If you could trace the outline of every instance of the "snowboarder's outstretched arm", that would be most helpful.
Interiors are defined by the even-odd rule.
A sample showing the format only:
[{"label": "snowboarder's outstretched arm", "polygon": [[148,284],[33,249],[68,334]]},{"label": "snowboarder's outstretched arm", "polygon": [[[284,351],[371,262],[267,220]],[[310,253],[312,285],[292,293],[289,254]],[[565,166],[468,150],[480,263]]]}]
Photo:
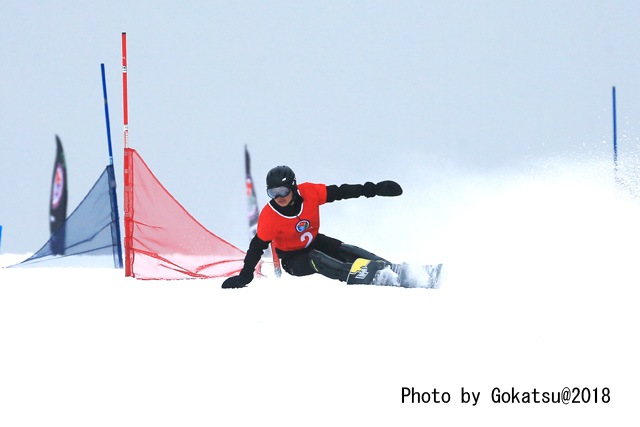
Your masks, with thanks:
[{"label": "snowboarder's outstretched arm", "polygon": [[270,242],[262,241],[256,234],[250,244],[244,260],[244,266],[238,276],[230,277],[225,280],[222,285],[222,288],[241,288],[252,282],[254,275],[254,271],[263,254],[265,249],[267,249]]},{"label": "snowboarder's outstretched arm", "polygon": [[334,201],[353,198],[357,198],[363,196],[370,198],[376,196],[397,196],[401,195],[403,191],[400,185],[396,182],[387,180],[376,183],[371,182],[367,182],[364,184],[342,184],[341,186],[331,185],[327,185],[327,198],[326,202],[330,203]]}]

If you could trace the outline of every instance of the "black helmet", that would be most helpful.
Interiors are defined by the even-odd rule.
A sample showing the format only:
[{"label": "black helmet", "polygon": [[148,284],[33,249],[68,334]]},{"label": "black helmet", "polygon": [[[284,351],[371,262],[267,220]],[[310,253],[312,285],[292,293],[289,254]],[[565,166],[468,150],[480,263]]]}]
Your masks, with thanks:
[{"label": "black helmet", "polygon": [[266,181],[267,189],[285,186],[291,189],[296,188],[296,179],[295,174],[292,169],[287,166],[278,166],[271,169],[268,173],[266,177]]}]

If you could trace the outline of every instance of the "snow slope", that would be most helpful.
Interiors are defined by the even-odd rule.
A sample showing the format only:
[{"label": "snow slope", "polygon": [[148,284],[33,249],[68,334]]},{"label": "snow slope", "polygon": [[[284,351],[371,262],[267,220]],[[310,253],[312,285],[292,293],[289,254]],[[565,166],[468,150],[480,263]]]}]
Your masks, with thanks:
[{"label": "snow slope", "polygon": [[[606,166],[577,163],[557,165],[547,164],[523,174],[506,171],[493,176],[474,176],[407,189],[400,199],[372,199],[375,215],[358,222],[359,201],[323,210],[323,231],[398,261],[445,261],[447,279],[440,290],[348,286],[317,276],[305,278],[257,279],[243,290],[220,290],[222,279],[175,281],[135,281],[112,269],[78,268],[0,269],[0,426],[63,425],[67,426],[352,425],[542,425],[628,425],[636,416],[639,382],[637,341],[640,225],[640,203],[627,191],[615,186]],[[497,387],[502,392],[555,392],[574,387],[609,390],[610,403],[562,404],[493,403],[492,392]],[[416,403],[402,402],[403,387],[450,397],[450,403]],[[461,388],[481,394],[476,405],[461,402]],[[0,255],[0,266],[19,261],[24,256]]]}]

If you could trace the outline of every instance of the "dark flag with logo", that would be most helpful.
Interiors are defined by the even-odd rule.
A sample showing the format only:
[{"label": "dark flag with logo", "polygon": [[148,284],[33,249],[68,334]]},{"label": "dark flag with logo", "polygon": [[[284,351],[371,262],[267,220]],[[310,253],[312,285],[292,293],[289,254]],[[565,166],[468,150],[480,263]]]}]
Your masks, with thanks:
[{"label": "dark flag with logo", "polygon": [[250,166],[250,156],[247,148],[245,144],[245,160],[246,182],[246,191],[248,203],[247,208],[248,206],[249,234],[249,238],[252,239],[256,234],[259,215],[259,211],[256,194],[251,175]]},{"label": "dark flag with logo", "polygon": [[[245,147],[245,161],[246,183],[246,192],[248,200],[249,237],[251,240],[257,233],[257,227],[260,213],[256,195],[255,189],[251,175],[250,157],[246,144]],[[273,246],[271,246],[271,253],[274,265],[274,270],[276,277],[281,277],[281,268],[279,259]]]},{"label": "dark flag with logo", "polygon": [[50,243],[51,251],[55,254],[64,254],[65,246],[65,234],[64,230],[59,230],[62,232],[56,233],[65,222],[66,218],[67,204],[68,195],[67,194],[67,175],[65,159],[62,145],[58,136],[56,134],[56,142],[57,148],[51,187],[50,208],[49,222],[50,224],[50,232],[52,236]]}]

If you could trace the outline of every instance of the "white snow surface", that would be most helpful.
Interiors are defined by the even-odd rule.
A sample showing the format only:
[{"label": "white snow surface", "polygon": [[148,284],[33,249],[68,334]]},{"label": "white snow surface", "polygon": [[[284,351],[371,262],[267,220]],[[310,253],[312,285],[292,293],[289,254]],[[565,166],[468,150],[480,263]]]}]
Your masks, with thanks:
[{"label": "white snow surface", "polygon": [[[320,276],[255,279],[246,289],[221,290],[222,279],[169,281],[141,281],[125,277],[122,270],[91,268],[0,268],[0,426],[244,426],[267,425],[291,426],[530,425],[628,425],[636,416],[640,397],[637,336],[639,317],[640,202],[627,190],[615,185],[608,167],[578,162],[559,167],[550,163],[524,174],[507,172],[492,176],[476,176],[406,192],[398,199],[377,199],[365,222],[357,221],[360,203],[341,212],[339,227],[328,206],[323,215],[323,231],[398,262],[445,262],[444,283],[436,290],[346,285]],[[492,392],[497,386],[503,392],[559,392],[565,387],[610,389],[610,403],[569,404],[493,403]],[[450,393],[450,403],[402,403],[403,386],[422,392]],[[461,403],[461,389],[481,393],[477,405]],[[0,265],[5,266],[26,259],[27,255],[2,254]]]}]

